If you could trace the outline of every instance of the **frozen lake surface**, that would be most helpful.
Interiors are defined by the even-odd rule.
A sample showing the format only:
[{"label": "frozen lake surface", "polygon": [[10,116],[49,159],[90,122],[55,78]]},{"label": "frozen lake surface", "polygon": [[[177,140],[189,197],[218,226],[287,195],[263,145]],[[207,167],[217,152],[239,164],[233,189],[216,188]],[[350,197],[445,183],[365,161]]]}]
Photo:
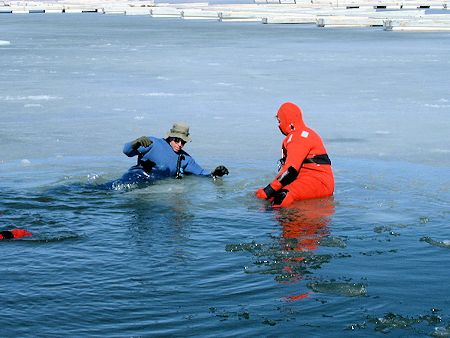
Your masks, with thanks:
[{"label": "frozen lake surface", "polygon": [[[35,234],[25,240],[0,242],[3,262],[0,272],[2,310],[0,332],[1,337],[70,336],[312,336],[450,336],[449,254],[450,244],[450,33],[396,33],[373,29],[320,29],[314,26],[203,22],[106,15],[1,15],[0,56],[0,230],[23,227]],[[255,189],[266,185],[274,176],[282,139],[274,116],[280,103],[290,100],[302,106],[306,123],[322,135],[333,163],[337,189],[334,199],[302,202],[287,210],[273,210],[252,195]],[[164,136],[175,120],[190,123],[193,141],[185,147],[205,169],[225,164],[231,173],[222,180],[189,177],[182,180],[162,180],[144,189],[102,190],[99,185],[119,177],[136,161],[122,154],[122,144],[142,135]]]}]

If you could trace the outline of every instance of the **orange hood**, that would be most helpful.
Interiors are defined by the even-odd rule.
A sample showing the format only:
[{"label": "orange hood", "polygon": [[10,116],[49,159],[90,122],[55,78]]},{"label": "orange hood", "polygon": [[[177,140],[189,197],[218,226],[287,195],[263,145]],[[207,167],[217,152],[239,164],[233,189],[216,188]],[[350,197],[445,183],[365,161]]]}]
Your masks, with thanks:
[{"label": "orange hood", "polygon": [[279,129],[284,135],[288,135],[290,133],[295,130],[299,130],[305,127],[305,123],[303,121],[301,108],[294,104],[290,102],[286,102],[281,105],[277,113],[277,118],[279,122]]}]

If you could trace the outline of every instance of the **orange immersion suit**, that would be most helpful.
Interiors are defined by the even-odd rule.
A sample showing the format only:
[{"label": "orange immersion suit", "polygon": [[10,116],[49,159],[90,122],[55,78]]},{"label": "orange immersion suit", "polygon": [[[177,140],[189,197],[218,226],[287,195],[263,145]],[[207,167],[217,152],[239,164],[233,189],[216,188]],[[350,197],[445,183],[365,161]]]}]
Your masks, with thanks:
[{"label": "orange immersion suit", "polygon": [[282,145],[282,151],[281,168],[278,174],[272,182],[264,188],[261,188],[256,191],[257,198],[267,199],[272,202],[273,207],[284,207],[290,205],[293,201],[331,196],[334,191],[334,178],[331,166],[331,162],[328,157],[323,142],[318,134],[313,130],[305,125],[302,116],[302,111],[297,105],[288,102],[281,105],[277,113],[277,118],[279,122],[279,129],[286,136]]},{"label": "orange immersion suit", "polygon": [[20,229],[11,229],[13,230],[8,230],[0,231],[0,240],[7,239],[16,239],[32,235],[32,233],[26,230]]}]

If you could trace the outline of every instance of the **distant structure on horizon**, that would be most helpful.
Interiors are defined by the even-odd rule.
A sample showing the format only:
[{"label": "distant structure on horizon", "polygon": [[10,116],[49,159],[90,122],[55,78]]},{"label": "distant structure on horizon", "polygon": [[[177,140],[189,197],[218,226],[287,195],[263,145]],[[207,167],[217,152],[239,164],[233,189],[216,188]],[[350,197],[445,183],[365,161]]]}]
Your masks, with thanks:
[{"label": "distant structure on horizon", "polygon": [[[223,22],[259,22],[265,24],[296,24],[315,25],[320,28],[357,28],[366,27],[379,28],[390,31],[450,32],[450,13],[449,0],[212,0],[208,1],[194,0],[50,0],[42,0],[12,1],[0,0],[0,14],[11,14],[62,13],[69,14],[90,13],[141,16],[148,16],[154,18],[176,18],[184,20],[209,20]],[[5,46],[11,44],[6,41],[0,41],[0,45]]]}]

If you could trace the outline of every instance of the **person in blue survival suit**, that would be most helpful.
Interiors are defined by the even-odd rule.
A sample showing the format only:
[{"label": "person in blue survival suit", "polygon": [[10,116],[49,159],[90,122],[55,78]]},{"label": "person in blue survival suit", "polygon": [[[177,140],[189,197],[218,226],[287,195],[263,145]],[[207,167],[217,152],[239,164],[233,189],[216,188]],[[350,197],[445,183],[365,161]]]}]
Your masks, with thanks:
[{"label": "person in blue survival suit", "polygon": [[211,177],[215,178],[230,174],[228,170],[225,166],[221,165],[211,172],[204,169],[186,152],[183,149],[186,143],[191,141],[189,130],[189,126],[184,123],[180,122],[172,124],[173,126],[167,134],[165,138],[161,138],[142,136],[124,145],[123,152],[129,157],[137,156],[137,164],[129,169],[129,170],[121,179],[122,182],[144,183],[151,180],[169,177],[181,178],[185,175],[191,174],[199,176]]}]

